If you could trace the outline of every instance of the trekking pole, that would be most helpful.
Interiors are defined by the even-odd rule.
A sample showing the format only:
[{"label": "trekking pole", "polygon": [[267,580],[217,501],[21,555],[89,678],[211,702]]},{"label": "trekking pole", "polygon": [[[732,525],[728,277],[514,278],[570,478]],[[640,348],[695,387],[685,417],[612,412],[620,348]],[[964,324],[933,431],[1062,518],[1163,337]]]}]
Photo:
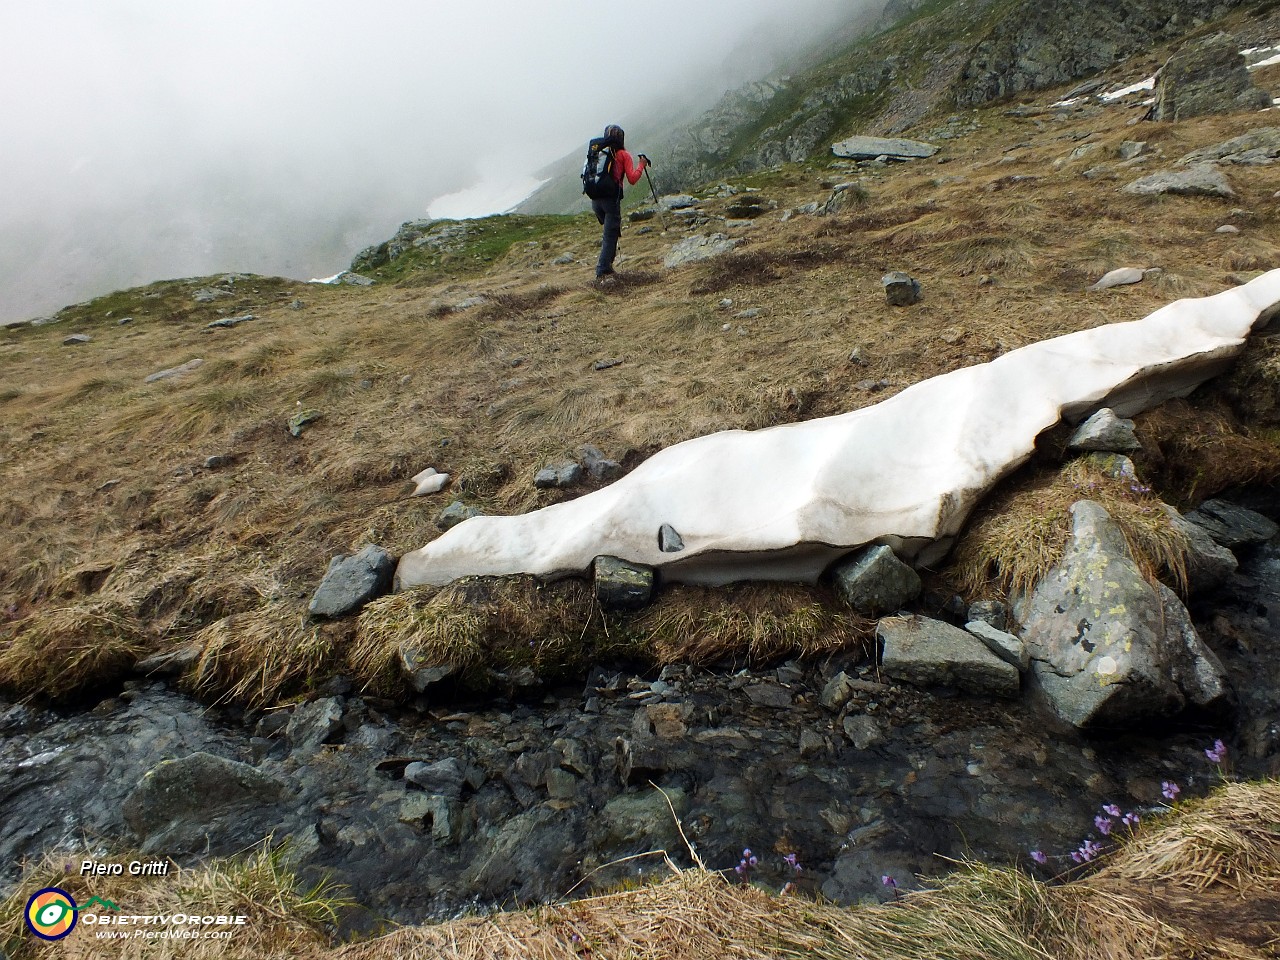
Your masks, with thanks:
[{"label": "trekking pole", "polygon": [[649,170],[651,163],[647,157],[641,155],[645,161],[645,173],[654,201],[656,209],[664,234],[668,228],[662,215],[660,203]]}]

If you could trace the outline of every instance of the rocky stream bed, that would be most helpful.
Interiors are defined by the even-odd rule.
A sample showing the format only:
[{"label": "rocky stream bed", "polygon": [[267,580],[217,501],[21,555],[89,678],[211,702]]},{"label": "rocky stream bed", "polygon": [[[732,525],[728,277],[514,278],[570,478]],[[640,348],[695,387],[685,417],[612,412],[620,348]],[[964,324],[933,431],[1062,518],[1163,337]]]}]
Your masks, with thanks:
[{"label": "rocky stream bed", "polygon": [[[1104,802],[1150,817],[1162,807],[1162,782],[1180,783],[1184,797],[1204,793],[1222,774],[1203,752],[1217,737],[1229,744],[1228,772],[1244,778],[1280,774],[1280,544],[1274,541],[1243,553],[1241,567],[1223,586],[1190,606],[1198,631],[1228,669],[1236,705],[1226,713],[1187,715],[1158,727],[1080,733],[1042,707],[1033,693],[1000,702],[887,682],[870,661],[787,662],[766,670],[666,668],[660,674],[597,668],[581,687],[540,690],[524,700],[397,705],[362,697],[347,680],[332,680],[305,704],[254,715],[203,705],[154,680],[138,680],[88,709],[65,713],[0,702],[0,890],[17,880],[21,862],[55,848],[94,857],[132,849],[182,864],[241,851],[267,837],[287,843],[304,876],[332,875],[361,906],[346,918],[351,930],[453,915],[464,909],[544,901],[576,895],[664,870],[661,856],[633,856],[664,848],[681,865],[692,861],[675,821],[709,868],[732,869],[747,846],[760,858],[752,879],[778,888],[787,881],[840,903],[894,895],[883,876],[910,888],[916,874],[946,873],[957,858],[1023,863],[1045,875],[1063,872]],[[1050,854],[1044,867],[1028,859],[1033,848]],[[782,858],[789,853],[804,867],[798,876]]]}]

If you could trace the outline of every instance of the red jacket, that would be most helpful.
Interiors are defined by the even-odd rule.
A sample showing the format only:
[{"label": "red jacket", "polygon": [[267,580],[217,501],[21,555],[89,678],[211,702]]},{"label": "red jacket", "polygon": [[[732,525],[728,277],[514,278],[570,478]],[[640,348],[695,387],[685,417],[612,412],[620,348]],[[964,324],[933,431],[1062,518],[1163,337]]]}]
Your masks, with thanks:
[{"label": "red jacket", "polygon": [[629,152],[624,149],[616,149],[614,156],[613,173],[616,181],[621,189],[624,175],[631,185],[635,185],[641,177],[646,166],[644,160],[637,166]]}]

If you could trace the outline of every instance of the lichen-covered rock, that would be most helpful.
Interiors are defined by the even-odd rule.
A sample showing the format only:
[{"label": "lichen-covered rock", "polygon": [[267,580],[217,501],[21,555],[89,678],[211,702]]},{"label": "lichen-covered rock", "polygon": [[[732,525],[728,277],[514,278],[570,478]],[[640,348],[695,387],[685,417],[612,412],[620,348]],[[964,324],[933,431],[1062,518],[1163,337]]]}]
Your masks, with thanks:
[{"label": "lichen-covered rock", "polygon": [[603,608],[616,610],[635,609],[645,606],[651,598],[654,582],[654,572],[652,567],[629,563],[616,557],[602,556],[595,559],[593,566],[595,596]]},{"label": "lichen-covered rock", "polygon": [[1215,167],[1207,164],[1197,164],[1180,171],[1163,171],[1139,179],[1122,188],[1123,192],[1136,195],[1156,195],[1163,194],[1231,198],[1237,195],[1225,175]]},{"label": "lichen-covered rock", "polygon": [[1034,674],[1048,699],[1060,716],[1079,727],[1125,724],[1173,714],[1188,705],[1207,706],[1224,696],[1224,675],[1215,655],[1199,640],[1182,605],[1168,588],[1153,589],[1132,559],[1121,531],[1100,504],[1081,500],[1072,506],[1073,533],[1062,558],[1018,605],[1017,614],[1023,626],[1022,638],[1030,649]]}]

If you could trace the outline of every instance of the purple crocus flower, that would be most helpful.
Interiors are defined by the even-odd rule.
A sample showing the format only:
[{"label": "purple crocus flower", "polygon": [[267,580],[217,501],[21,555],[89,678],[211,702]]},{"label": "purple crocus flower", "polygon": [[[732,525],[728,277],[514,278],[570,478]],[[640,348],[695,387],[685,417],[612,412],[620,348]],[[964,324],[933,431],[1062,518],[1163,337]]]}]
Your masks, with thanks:
[{"label": "purple crocus flower", "polygon": [[1221,763],[1225,757],[1227,748],[1221,739],[1217,739],[1214,743],[1213,747],[1204,751],[1207,758],[1214,763]]},{"label": "purple crocus flower", "polygon": [[1180,788],[1175,782],[1169,781],[1162,781],[1162,793],[1165,798],[1171,801],[1175,800],[1180,792]]},{"label": "purple crocus flower", "polygon": [[1140,822],[1140,816],[1135,812],[1129,812],[1124,815],[1122,822],[1123,824],[1131,829]]},{"label": "purple crocus flower", "polygon": [[1108,836],[1111,832],[1113,822],[1111,818],[1098,815],[1094,820],[1095,826],[1103,836]]},{"label": "purple crocus flower", "polygon": [[1102,809],[1109,817],[1117,818],[1121,816],[1122,812],[1118,806],[1114,804],[1107,804],[1102,807]]},{"label": "purple crocus flower", "polygon": [[1044,852],[1040,850],[1033,850],[1030,854],[1031,858],[1037,863],[1041,865],[1047,864],[1048,858]]},{"label": "purple crocus flower", "polygon": [[882,885],[896,890],[897,886],[896,882],[892,876],[884,875],[881,878]]}]

